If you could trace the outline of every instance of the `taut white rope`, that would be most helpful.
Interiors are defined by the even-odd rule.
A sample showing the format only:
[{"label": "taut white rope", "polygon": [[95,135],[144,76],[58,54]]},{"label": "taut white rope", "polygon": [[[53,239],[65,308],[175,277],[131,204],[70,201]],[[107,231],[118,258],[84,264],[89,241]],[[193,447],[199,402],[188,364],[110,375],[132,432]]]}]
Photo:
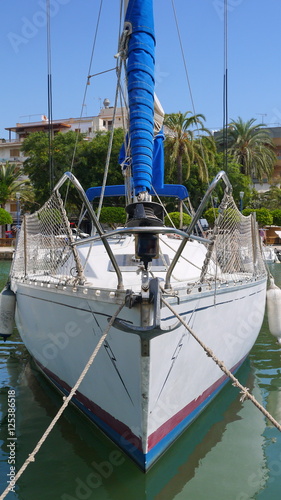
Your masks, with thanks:
[{"label": "taut white rope", "polygon": [[162,301],[178,319],[185,327],[193,337],[200,345],[204,350],[208,356],[212,358],[213,360],[226,375],[233,381],[233,385],[240,388],[242,396],[240,398],[242,402],[246,399],[250,399],[253,403],[273,424],[281,432],[281,426],[274,418],[256,399],[249,391],[248,388],[244,387],[232,373],[232,372],[227,369],[223,362],[217,358],[210,348],[205,345],[196,334],[193,330],[183,319],[167,301],[162,297]]}]

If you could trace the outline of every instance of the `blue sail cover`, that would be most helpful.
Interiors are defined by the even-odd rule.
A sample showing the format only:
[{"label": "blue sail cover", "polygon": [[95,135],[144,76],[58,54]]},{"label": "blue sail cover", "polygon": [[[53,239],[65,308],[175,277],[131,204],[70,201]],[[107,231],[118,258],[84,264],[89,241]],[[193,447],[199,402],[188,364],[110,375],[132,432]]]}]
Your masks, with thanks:
[{"label": "blue sail cover", "polygon": [[139,192],[147,191],[150,192],[152,180],[153,134],[154,136],[154,85],[155,45],[153,11],[153,0],[130,0],[127,9],[125,17],[125,21],[130,23],[132,31],[129,38],[127,65],[128,93],[130,116],[130,131],[132,163],[132,168],[134,187],[136,196]]}]

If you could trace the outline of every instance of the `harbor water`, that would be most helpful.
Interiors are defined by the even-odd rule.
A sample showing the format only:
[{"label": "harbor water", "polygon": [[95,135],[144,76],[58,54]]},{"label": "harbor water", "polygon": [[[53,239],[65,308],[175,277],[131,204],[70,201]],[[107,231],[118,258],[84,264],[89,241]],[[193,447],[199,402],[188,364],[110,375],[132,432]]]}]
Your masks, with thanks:
[{"label": "harbor water", "polygon": [[[213,500],[281,500],[281,434],[259,411],[249,400],[241,402],[238,389],[229,383],[193,425],[188,429],[147,474],[143,474],[117,447],[95,428],[74,407],[68,407],[36,456],[35,462],[29,465],[12,492],[7,495],[7,500]],[[52,420],[62,403],[62,398],[35,368],[16,330],[14,334],[6,343],[0,341],[0,498],[14,470],[19,469],[33,449]],[[255,346],[244,364],[236,374],[239,379],[280,423],[281,421],[281,348],[268,330],[266,317],[261,332]],[[8,425],[8,402],[15,398],[15,433],[11,438],[11,429]],[[0,261],[1,289],[4,285],[9,271],[10,262]],[[270,267],[277,285],[281,286],[281,264],[275,264]]]}]

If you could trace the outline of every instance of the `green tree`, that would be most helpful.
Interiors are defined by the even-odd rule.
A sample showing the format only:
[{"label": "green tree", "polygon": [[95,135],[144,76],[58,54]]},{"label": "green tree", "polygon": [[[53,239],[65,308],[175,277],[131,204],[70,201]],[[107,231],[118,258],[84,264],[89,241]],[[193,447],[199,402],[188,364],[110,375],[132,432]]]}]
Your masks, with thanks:
[{"label": "green tree", "polygon": [[[250,177],[241,173],[239,164],[230,156],[228,158],[228,164],[227,175],[229,179],[233,189],[232,194],[237,206],[239,206],[240,196],[240,192],[244,192],[244,199],[243,197],[244,206],[246,207],[251,199],[252,195],[252,190],[251,186],[252,182]],[[224,170],[224,156],[222,152],[218,152],[215,156],[215,165],[209,167],[210,174],[210,178],[213,179],[220,170]],[[218,185],[213,196],[213,197],[217,197],[219,202],[221,201],[223,195],[224,187],[224,183],[221,181]]]},{"label": "green tree", "polygon": [[6,162],[6,164],[0,165],[0,206],[4,207],[6,203],[10,200],[16,200],[16,192],[20,191],[29,181],[23,180],[19,180],[23,173],[21,169],[16,165]]},{"label": "green tree", "polygon": [[0,226],[7,224],[11,224],[13,223],[13,219],[10,213],[5,210],[2,208],[0,208]]},{"label": "green tree", "polygon": [[[47,200],[50,194],[50,175],[49,152],[49,143],[47,134],[43,132],[35,132],[27,137],[24,141],[22,146],[22,150],[27,158],[24,163],[24,171],[28,176],[34,188],[36,201],[40,206]],[[52,144],[52,153],[54,168],[54,184],[58,181],[65,171],[71,170],[72,159],[76,141],[76,133],[71,131],[64,134],[59,132],[54,138]],[[77,139],[82,139],[81,133]]]},{"label": "green tree", "polygon": [[272,185],[268,191],[260,193],[256,191],[253,191],[253,195],[249,207],[254,209],[264,207],[268,209],[273,210],[278,209],[281,205],[281,190],[277,185]]},{"label": "green tree", "polygon": [[[176,169],[177,181],[181,185],[183,181],[183,169],[187,180],[190,175],[190,168],[194,163],[197,167],[199,178],[206,181],[208,178],[208,172],[206,166],[206,161],[211,159],[215,152],[215,145],[213,139],[209,130],[204,127],[203,121],[205,121],[204,115],[200,114],[193,115],[189,111],[184,114],[180,112],[166,115],[164,123],[168,128],[171,135],[167,135],[165,146],[169,153],[171,169],[171,175]],[[203,138],[201,134],[206,134]]]},{"label": "green tree", "polygon": [[[274,150],[274,145],[268,131],[263,128],[263,124],[255,124],[256,120],[253,118],[245,122],[239,116],[237,121],[232,120],[228,128],[228,151],[235,161],[240,165],[242,173],[253,178],[263,179],[265,177],[270,178],[277,160]],[[221,145],[222,137],[221,134],[218,138],[218,141]]]},{"label": "green tree", "polygon": [[[102,184],[109,140],[109,132],[105,133],[99,132],[92,141],[85,141],[82,134],[77,135],[75,132],[71,131],[66,133],[59,133],[54,137],[52,145],[52,150],[54,169],[54,182],[56,183],[61,177],[65,171],[72,170],[73,173],[79,180],[84,189],[94,186],[98,186]],[[37,204],[42,205],[48,198],[50,194],[50,177],[48,136],[42,132],[37,132],[29,135],[25,140],[22,149],[24,153],[28,157],[24,164],[24,170],[30,179],[35,191],[35,197]],[[123,183],[123,178],[121,170],[118,164],[118,157],[121,145],[124,138],[124,132],[120,129],[116,129],[114,133],[112,152],[109,168],[108,184],[119,184]],[[69,199],[71,203],[75,203],[79,197],[75,190],[71,189],[69,195]],[[73,157],[75,149],[75,157]]]},{"label": "green tree", "polygon": [[100,217],[100,222],[104,224],[108,224],[110,227],[115,228],[120,225],[124,225],[127,217],[125,209],[122,207],[102,207]]},{"label": "green tree", "polygon": [[[77,147],[77,153],[74,168],[74,172],[85,189],[86,189],[92,186],[101,186],[103,182],[104,171],[107,157],[108,147],[110,136],[110,132],[98,132],[92,141],[80,141]],[[124,179],[118,161],[121,146],[124,140],[124,131],[120,128],[114,130],[114,134],[107,181],[107,185],[124,184]]]}]

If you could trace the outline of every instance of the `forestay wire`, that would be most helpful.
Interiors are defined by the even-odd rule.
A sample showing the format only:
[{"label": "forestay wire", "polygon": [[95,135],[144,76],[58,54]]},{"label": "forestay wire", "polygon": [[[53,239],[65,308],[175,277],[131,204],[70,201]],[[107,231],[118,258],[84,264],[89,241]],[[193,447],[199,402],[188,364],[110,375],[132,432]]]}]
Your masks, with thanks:
[{"label": "forestay wire", "polygon": [[[177,16],[175,7],[174,0],[171,0],[174,15],[179,42],[183,61],[186,78],[190,96],[193,114],[196,115],[195,105],[192,91],[191,84],[188,71],[186,59],[183,47],[181,35]],[[209,178],[208,173],[208,169],[205,160],[204,149],[202,145],[202,141],[200,135],[199,137],[199,141],[201,149],[201,154],[204,161],[204,164],[206,176],[207,182]],[[196,122],[196,127],[198,133],[199,131],[198,124]]]},{"label": "forestay wire", "polygon": [[51,35],[50,4],[50,0],[47,0],[46,4],[47,22],[47,69],[48,75],[47,79],[48,95],[48,117],[47,115],[48,123],[48,144],[49,166],[49,172],[50,192],[51,194],[54,186],[54,166],[52,146],[53,136],[53,123],[52,90],[52,69],[51,46]]}]

